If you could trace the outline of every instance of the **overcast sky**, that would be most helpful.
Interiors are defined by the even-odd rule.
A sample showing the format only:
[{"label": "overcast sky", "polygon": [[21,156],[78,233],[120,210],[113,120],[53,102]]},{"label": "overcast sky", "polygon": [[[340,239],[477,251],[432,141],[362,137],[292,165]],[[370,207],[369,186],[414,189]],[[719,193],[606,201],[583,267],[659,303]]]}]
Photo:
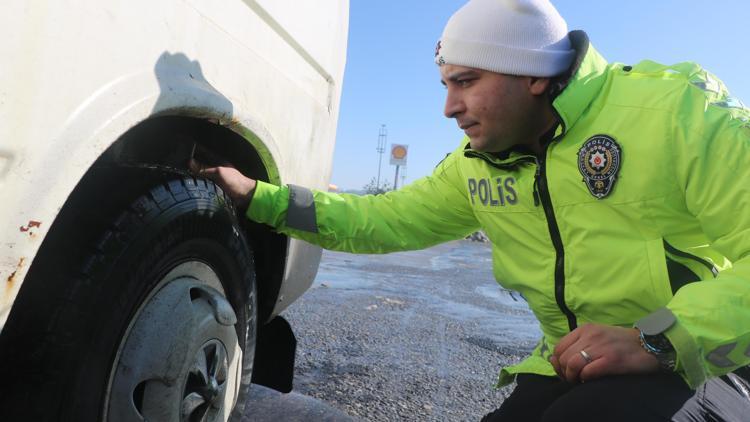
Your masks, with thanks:
[{"label": "overcast sky", "polygon": [[[349,43],[332,176],[331,182],[344,189],[359,189],[377,175],[378,166],[377,143],[379,126],[385,124],[388,130],[388,148],[392,143],[409,144],[406,183],[428,174],[445,155],[456,147],[463,135],[454,122],[443,117],[442,113],[445,91],[439,82],[439,74],[433,62],[434,47],[448,17],[463,4],[464,0],[435,0],[425,1],[403,0],[350,0]],[[667,64],[683,61],[696,61],[722,79],[736,97],[750,105],[750,39],[747,28],[750,24],[750,0],[687,1],[663,0],[596,1],[590,0],[552,0],[571,29],[583,29],[588,33],[593,45],[610,61],[631,64],[647,59]],[[389,165],[387,153],[383,156],[382,179],[393,182],[395,168]]]}]

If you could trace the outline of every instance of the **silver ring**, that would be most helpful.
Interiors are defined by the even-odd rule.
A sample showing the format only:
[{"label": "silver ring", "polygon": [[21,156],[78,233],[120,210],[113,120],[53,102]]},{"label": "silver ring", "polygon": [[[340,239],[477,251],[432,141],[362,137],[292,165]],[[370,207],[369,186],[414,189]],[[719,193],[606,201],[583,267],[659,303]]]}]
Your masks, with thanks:
[{"label": "silver ring", "polygon": [[580,353],[580,354],[586,362],[587,364],[592,362],[593,360],[593,359],[585,350],[581,350]]}]

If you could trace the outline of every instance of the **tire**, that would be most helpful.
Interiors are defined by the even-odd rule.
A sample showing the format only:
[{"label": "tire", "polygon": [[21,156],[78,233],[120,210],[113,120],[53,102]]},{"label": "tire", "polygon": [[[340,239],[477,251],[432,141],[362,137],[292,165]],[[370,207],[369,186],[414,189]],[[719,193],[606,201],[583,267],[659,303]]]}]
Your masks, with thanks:
[{"label": "tire", "polygon": [[52,304],[48,326],[31,361],[47,368],[37,394],[30,395],[29,411],[44,420],[90,421],[101,420],[111,422],[130,420],[172,421],[223,421],[240,419],[250,384],[256,337],[256,287],[252,255],[229,200],[218,187],[206,180],[175,176],[149,189],[118,214],[80,264],[70,263],[78,274],[70,281],[66,295]]}]

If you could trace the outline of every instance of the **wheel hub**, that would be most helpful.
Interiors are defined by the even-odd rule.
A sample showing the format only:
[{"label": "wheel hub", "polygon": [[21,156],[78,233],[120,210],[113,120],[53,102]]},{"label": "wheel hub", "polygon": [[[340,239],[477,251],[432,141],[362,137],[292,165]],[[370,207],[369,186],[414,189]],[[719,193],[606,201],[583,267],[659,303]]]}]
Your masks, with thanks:
[{"label": "wheel hub", "polygon": [[226,351],[222,343],[214,339],[205,343],[195,356],[191,369],[185,384],[185,391],[183,395],[182,414],[182,421],[200,420],[203,415],[208,413],[209,407],[216,409],[221,407],[226,381],[228,366]]}]

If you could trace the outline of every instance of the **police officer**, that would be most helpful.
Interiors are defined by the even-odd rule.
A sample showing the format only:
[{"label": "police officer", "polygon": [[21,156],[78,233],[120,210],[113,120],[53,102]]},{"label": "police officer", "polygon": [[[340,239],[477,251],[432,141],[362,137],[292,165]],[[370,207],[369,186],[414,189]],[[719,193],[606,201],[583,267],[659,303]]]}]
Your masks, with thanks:
[{"label": "police officer", "polygon": [[633,66],[605,62],[582,31],[568,32],[566,23],[547,0],[471,0],[449,19],[434,55],[447,93],[444,115],[454,119],[467,136],[431,175],[387,195],[358,197],[309,190],[296,186],[276,186],[246,178],[230,167],[203,168],[194,161],[191,168],[221,185],[254,220],[273,226],[279,231],[331,249],[360,253],[378,253],[423,248],[483,229],[493,244],[493,272],[501,285],[522,292],[540,322],[543,336],[529,358],[500,372],[499,386],[517,382],[514,392],[486,420],[520,421],[617,420],[640,421],[697,420],[750,420],[749,384],[737,375],[750,361],[750,211],[750,112],[728,94],[722,82],[699,66],[688,62],[668,67],[647,60]]}]

